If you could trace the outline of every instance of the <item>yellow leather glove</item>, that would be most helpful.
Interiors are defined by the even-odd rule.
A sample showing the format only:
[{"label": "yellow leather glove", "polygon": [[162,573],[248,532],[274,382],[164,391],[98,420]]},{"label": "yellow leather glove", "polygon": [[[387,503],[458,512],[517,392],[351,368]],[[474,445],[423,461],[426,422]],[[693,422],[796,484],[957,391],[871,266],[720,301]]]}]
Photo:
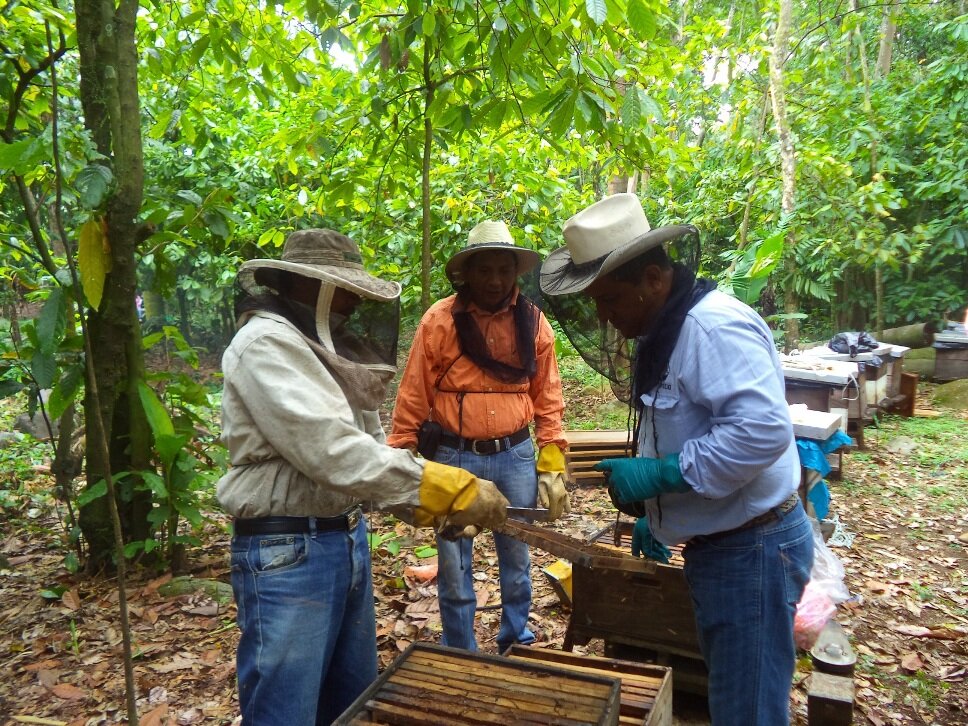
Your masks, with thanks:
[{"label": "yellow leather glove", "polygon": [[478,478],[466,470],[426,460],[419,492],[420,502],[419,508],[434,516],[447,516],[447,525],[455,525],[462,529],[469,525],[492,529],[499,527],[506,521],[508,501],[490,481]]},{"label": "yellow leather glove", "polygon": [[549,510],[549,521],[553,521],[570,512],[570,503],[568,494],[565,484],[565,472],[564,456],[556,444],[548,444],[540,449],[536,468],[538,472],[538,487],[537,498],[538,506]]},{"label": "yellow leather glove", "polygon": [[449,541],[456,541],[463,538],[472,539],[481,532],[481,528],[474,525],[468,525],[462,528],[456,525],[450,524],[448,519],[444,517],[434,519],[434,527],[438,536]]}]

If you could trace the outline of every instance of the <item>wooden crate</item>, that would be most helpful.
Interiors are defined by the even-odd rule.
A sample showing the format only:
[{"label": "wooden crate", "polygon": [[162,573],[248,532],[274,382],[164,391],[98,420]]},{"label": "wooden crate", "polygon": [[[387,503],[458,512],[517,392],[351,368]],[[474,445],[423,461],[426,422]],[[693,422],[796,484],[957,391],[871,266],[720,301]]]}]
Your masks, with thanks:
[{"label": "wooden crate", "polygon": [[556,724],[577,726],[581,724],[615,725],[619,723],[621,681],[617,678],[554,667],[546,664],[477,653],[428,643],[414,643],[389,666],[384,672],[333,724],[403,725],[432,724],[444,726],[461,726],[469,724]]},{"label": "wooden crate", "polygon": [[594,465],[604,458],[631,456],[628,434],[625,430],[581,431],[563,431],[569,448],[565,454],[566,477],[569,481],[579,484],[587,483],[597,485],[604,483],[604,475],[592,469]]},{"label": "wooden crate", "polygon": [[621,678],[619,723],[625,726],[672,726],[672,688],[673,674],[671,669],[666,667],[608,658],[578,655],[567,652],[513,644],[504,654],[510,658],[535,661],[579,672]]},{"label": "wooden crate", "polygon": [[947,381],[968,378],[968,347],[962,348],[936,348],[936,355],[934,373],[934,379],[941,381]]}]

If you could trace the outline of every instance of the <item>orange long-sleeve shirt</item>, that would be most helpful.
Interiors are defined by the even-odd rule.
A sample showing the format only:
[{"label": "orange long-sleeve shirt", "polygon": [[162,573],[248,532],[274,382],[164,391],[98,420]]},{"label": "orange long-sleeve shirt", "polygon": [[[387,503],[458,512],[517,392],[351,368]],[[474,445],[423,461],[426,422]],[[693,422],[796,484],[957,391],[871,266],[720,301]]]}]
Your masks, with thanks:
[{"label": "orange long-sleeve shirt", "polygon": [[[386,443],[399,448],[415,447],[419,427],[433,409],[433,418],[446,430],[470,439],[494,439],[509,435],[534,422],[538,447],[554,442],[563,452],[567,445],[562,433],[563,402],[560,376],[554,351],[554,333],[544,315],[540,314],[536,334],[535,353],[537,370],[533,379],[520,383],[505,383],[493,377],[462,355],[452,314],[456,299],[454,295],[437,302],[424,314],[418,326],[398,391],[392,418],[392,429]],[[470,303],[467,309],[479,326],[492,358],[520,367],[514,326],[513,306],[517,304],[518,294],[516,289],[509,306],[492,314]],[[434,383],[444,373],[436,392]],[[462,408],[458,392],[464,392]]]}]

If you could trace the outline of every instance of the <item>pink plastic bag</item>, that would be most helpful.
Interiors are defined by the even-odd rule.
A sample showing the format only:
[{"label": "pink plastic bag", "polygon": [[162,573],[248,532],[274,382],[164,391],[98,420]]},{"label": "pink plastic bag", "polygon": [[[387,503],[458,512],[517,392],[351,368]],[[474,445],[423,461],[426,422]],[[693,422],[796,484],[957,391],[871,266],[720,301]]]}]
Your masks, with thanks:
[{"label": "pink plastic bag", "polygon": [[797,607],[794,626],[794,635],[796,646],[801,649],[808,650],[813,646],[822,629],[836,611],[836,605],[821,586],[817,585],[814,580],[810,580],[807,585]]}]

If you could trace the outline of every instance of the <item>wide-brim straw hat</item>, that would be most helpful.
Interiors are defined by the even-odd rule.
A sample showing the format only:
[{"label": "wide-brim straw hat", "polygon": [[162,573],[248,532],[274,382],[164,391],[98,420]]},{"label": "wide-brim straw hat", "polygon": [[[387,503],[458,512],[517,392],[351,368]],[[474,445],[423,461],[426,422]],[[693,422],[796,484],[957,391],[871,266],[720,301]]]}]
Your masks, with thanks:
[{"label": "wide-brim straw hat", "polygon": [[568,219],[561,230],[567,245],[552,252],[542,264],[539,282],[542,292],[549,295],[561,295],[581,292],[599,278],[649,250],[684,235],[697,232],[694,227],[687,225],[673,225],[652,229],[637,196],[629,192],[607,197],[591,205]]},{"label": "wide-brim straw hat", "polygon": [[281,259],[253,259],[244,263],[239,270],[239,283],[247,292],[256,293],[264,286],[272,287],[272,274],[263,274],[257,282],[256,275],[259,271],[283,271],[332,284],[366,298],[381,301],[392,301],[399,297],[401,290],[399,283],[378,278],[365,271],[358,245],[347,236],[329,229],[307,229],[293,232],[286,238]]},{"label": "wide-brim straw hat", "polygon": [[458,287],[463,284],[463,269],[468,258],[478,252],[488,250],[511,251],[517,258],[517,275],[523,275],[537,266],[541,258],[535,251],[516,245],[509,229],[503,221],[482,221],[469,232],[466,246],[449,259],[445,267],[445,274],[454,286]]}]

